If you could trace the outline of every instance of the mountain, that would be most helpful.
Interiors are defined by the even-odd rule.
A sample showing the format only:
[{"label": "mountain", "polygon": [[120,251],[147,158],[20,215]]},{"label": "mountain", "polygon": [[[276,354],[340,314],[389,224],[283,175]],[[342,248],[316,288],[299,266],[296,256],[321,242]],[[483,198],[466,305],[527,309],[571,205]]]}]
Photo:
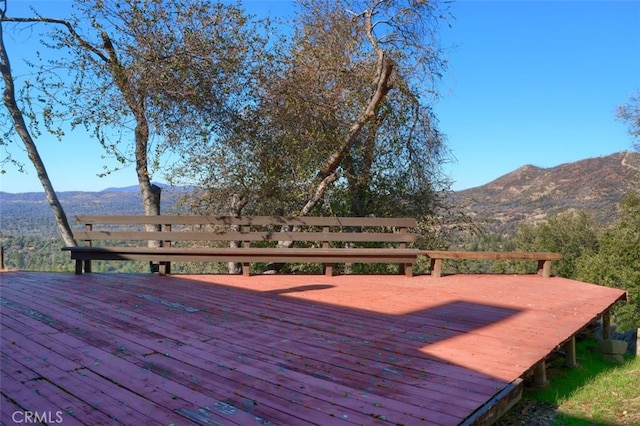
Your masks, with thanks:
[{"label": "mountain", "polygon": [[640,190],[640,153],[630,152],[621,152],[615,154],[568,163],[549,168],[542,168],[531,165],[527,165],[482,186],[456,192],[453,197],[457,204],[464,207],[464,211],[476,221],[484,223],[489,230],[504,233],[514,232],[521,223],[531,224],[562,212],[574,210],[582,210],[590,214],[600,224],[611,224],[615,219],[619,203],[630,190]]},{"label": "mountain", "polygon": [[[110,187],[105,189],[101,191],[99,191],[103,193],[112,192],[122,193],[123,192],[133,192],[137,193],[141,190],[139,185],[132,185],[125,187]],[[159,187],[166,191],[167,190],[172,190],[171,186],[162,183],[154,182],[153,181],[152,185]],[[182,190],[184,188],[178,188],[178,190]]]},{"label": "mountain", "polygon": [[[521,222],[530,224],[561,212],[580,209],[592,215],[597,222],[607,224],[615,220],[618,204],[629,191],[640,188],[640,153],[622,152],[607,156],[587,159],[550,168],[542,168],[531,165],[524,166],[485,185],[453,193],[454,201],[477,222],[485,224],[488,232],[513,233]],[[15,194],[0,192],[0,237],[21,236],[56,238],[58,233],[51,209],[43,193],[23,193]],[[78,214],[143,214],[138,186],[121,188],[111,188],[98,192],[60,192],[58,196],[69,219]],[[161,211],[165,213],[174,213],[178,195],[190,189],[163,187]]]},{"label": "mountain", "polygon": [[[43,192],[13,193],[0,192],[0,237],[15,236],[49,238],[55,238],[59,235],[51,208]],[[144,214],[142,202],[138,187],[127,187],[125,188],[111,188],[98,192],[85,192],[77,191],[61,192],[57,194],[60,202],[73,228],[73,216],[81,214]],[[166,213],[171,213],[175,211],[175,207],[179,197],[186,190],[182,188],[172,189],[166,186],[161,193],[161,212]]]}]

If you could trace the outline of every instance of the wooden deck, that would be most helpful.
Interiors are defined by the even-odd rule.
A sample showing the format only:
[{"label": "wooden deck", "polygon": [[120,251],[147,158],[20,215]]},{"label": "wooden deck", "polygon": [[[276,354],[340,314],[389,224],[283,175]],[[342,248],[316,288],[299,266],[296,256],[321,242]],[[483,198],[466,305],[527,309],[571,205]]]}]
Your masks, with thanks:
[{"label": "wooden deck", "polygon": [[11,425],[31,416],[52,424],[123,425],[304,425],[400,424],[459,425],[626,294],[622,291],[555,277],[496,275],[454,275],[446,277],[274,275],[244,277],[217,275],[159,277],[139,274],[84,274],[12,272],[0,274],[1,324],[1,424]]}]

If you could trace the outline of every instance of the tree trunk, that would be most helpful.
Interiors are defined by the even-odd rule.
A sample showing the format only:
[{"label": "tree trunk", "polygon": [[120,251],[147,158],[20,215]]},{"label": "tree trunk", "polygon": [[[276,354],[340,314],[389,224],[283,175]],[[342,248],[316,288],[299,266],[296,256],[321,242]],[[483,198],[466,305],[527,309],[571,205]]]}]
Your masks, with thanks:
[{"label": "tree trunk", "polygon": [[0,69],[5,83],[5,87],[3,97],[5,105],[13,120],[16,131],[24,143],[29,158],[33,164],[44,190],[46,198],[52,208],[58,229],[67,247],[76,245],[67,217],[48,176],[46,169],[35,144],[29,132],[15,98],[15,90],[8,55],[3,40],[2,26],[0,23]]},{"label": "tree trunk", "polygon": [[[160,215],[160,198],[158,188],[153,186],[149,175],[148,163],[149,125],[146,114],[144,97],[136,92],[130,84],[126,70],[120,62],[114,46],[107,34],[103,32],[101,35],[104,48],[109,57],[101,57],[107,62],[114,81],[122,94],[127,105],[135,118],[136,125],[134,130],[135,148],[135,167],[143,203],[144,214],[148,216]],[[161,246],[161,241],[148,241],[148,247],[157,247]],[[147,225],[146,229],[150,231],[158,230],[156,226]]]},{"label": "tree trunk", "polygon": [[[160,194],[161,188],[152,184],[148,173],[147,156],[147,150],[149,135],[148,125],[146,119],[143,114],[137,114],[133,111],[136,118],[135,141],[136,171],[142,198],[144,214],[148,216],[155,216],[160,215]],[[156,231],[160,230],[160,225],[145,225],[146,231]],[[160,247],[162,243],[156,240],[151,240],[147,242],[149,247]]]},{"label": "tree trunk", "polygon": [[317,183],[310,197],[307,201],[301,212],[303,216],[309,213],[322,198],[328,187],[338,179],[338,169],[349,149],[354,145],[366,124],[376,119],[380,105],[382,104],[388,93],[391,88],[389,84],[395,65],[393,61],[385,55],[384,51],[378,45],[373,37],[373,27],[370,20],[372,16],[368,16],[367,26],[371,41],[377,54],[376,85],[375,89],[371,96],[367,105],[360,115],[351,125],[345,139],[340,147],[328,157],[318,173]]},{"label": "tree trunk", "polygon": [[[231,216],[238,217],[240,216],[244,207],[248,204],[249,200],[248,198],[243,197],[239,194],[234,194],[230,197],[229,204],[229,213]],[[242,271],[242,264],[237,262],[228,262],[228,274],[240,274]],[[230,241],[229,245],[232,248],[239,248],[241,243],[242,242],[236,241]],[[232,225],[231,227],[232,232],[240,232],[242,228],[238,225]]]}]

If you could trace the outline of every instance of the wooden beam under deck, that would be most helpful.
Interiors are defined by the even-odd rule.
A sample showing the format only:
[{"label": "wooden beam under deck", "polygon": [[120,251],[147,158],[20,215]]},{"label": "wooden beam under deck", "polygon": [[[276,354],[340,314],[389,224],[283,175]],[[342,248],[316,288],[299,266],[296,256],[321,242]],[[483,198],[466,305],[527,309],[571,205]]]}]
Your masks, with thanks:
[{"label": "wooden beam under deck", "polygon": [[625,292],[554,277],[485,275],[457,275],[442,277],[282,275],[252,276],[205,275],[160,277],[140,274],[96,274],[77,276],[70,274],[14,272],[0,274],[2,378],[0,388],[3,398],[0,422],[12,425],[14,413],[46,413],[64,418],[64,424],[269,424],[276,425],[403,424],[456,425],[493,412],[521,376],[623,297]]}]

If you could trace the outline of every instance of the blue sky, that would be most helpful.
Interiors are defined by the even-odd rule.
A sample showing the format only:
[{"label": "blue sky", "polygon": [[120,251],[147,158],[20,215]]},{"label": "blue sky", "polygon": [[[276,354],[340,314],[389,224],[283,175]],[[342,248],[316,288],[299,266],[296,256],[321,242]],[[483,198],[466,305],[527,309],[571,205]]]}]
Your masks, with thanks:
[{"label": "blue sky", "polygon": [[[445,165],[445,171],[454,182],[452,188],[457,190],[482,185],[526,164],[547,167],[632,149],[632,141],[625,124],[615,119],[616,106],[626,102],[640,87],[640,1],[459,1],[452,4],[452,28],[443,27],[440,34],[449,67],[440,85],[441,97],[434,107],[455,161]],[[67,135],[62,142],[44,136],[36,141],[56,191],[82,190],[93,191],[111,187],[137,185],[135,171],[130,167],[104,178],[97,177],[104,164],[101,148],[82,132]],[[23,61],[38,44],[37,30],[16,32],[5,26],[5,41],[15,75],[25,75]],[[42,188],[28,159],[16,145],[11,152],[26,163],[27,175],[9,167],[6,174],[0,177],[0,192],[41,192]],[[72,2],[9,0],[9,16],[28,16],[27,8],[32,5],[45,16],[62,18]],[[289,1],[250,1],[243,4],[251,11],[271,10],[283,14],[292,10]]]}]

